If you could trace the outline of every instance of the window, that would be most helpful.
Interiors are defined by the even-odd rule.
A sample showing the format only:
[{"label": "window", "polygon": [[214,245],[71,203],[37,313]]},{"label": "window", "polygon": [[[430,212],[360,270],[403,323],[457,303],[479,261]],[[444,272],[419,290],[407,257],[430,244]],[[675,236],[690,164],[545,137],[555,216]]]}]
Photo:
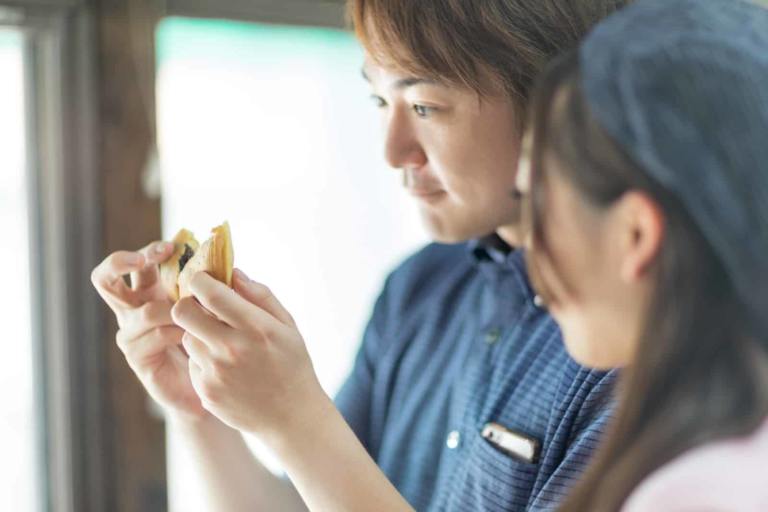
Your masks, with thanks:
[{"label": "window", "polygon": [[[415,206],[400,189],[398,175],[384,165],[378,115],[361,75],[362,53],[352,35],[340,30],[177,18],[168,18],[158,28],[158,129],[165,238],[171,238],[180,227],[188,228],[204,239],[209,229],[227,219],[231,224],[235,249],[235,263],[253,278],[266,283],[293,314],[304,336],[323,386],[333,396],[349,370],[374,299],[388,271],[406,254],[425,241]],[[181,468],[170,455],[171,478],[180,478]],[[194,510],[193,500],[178,509]]]},{"label": "window", "polygon": [[37,405],[38,389],[36,385],[31,317],[28,194],[26,165],[24,70],[23,38],[21,31],[0,27],[0,106],[0,139],[2,146],[0,153],[0,233],[0,268],[12,270],[4,272],[3,293],[0,297],[0,306],[3,318],[3,356],[0,360],[0,401],[3,405],[0,411],[0,450],[3,460],[0,471],[0,510],[27,512],[40,510],[40,475],[38,442],[40,429]]}]

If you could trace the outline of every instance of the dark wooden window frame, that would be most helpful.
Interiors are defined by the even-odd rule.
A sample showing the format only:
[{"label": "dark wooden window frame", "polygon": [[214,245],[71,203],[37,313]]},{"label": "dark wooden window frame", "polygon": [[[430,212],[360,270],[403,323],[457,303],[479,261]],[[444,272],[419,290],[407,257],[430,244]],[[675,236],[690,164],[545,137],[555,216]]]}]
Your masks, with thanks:
[{"label": "dark wooden window frame", "polygon": [[94,117],[90,96],[93,88],[89,36],[91,26],[83,3],[75,1],[1,1],[0,25],[18,27],[24,35],[25,89],[28,146],[27,151],[32,313],[32,327],[38,400],[40,471],[38,488],[44,510],[94,510],[103,495],[105,474],[102,457],[93,454],[102,444],[103,432],[100,424],[88,420],[104,416],[101,410],[103,383],[99,369],[101,351],[87,350],[101,329],[98,305],[88,287],[89,264],[97,250],[96,185],[91,178],[94,174]]},{"label": "dark wooden window frame", "polygon": [[217,1],[207,0],[166,0],[164,4],[165,15],[228,19],[268,23],[315,26],[338,28],[344,27],[344,0],[221,0]]}]

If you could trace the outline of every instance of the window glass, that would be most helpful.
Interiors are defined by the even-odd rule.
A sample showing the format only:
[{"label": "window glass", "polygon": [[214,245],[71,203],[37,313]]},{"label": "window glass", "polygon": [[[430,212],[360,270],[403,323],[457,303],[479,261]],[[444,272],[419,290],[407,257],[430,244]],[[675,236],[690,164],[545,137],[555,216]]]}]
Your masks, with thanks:
[{"label": "window glass", "polygon": [[6,269],[3,275],[3,292],[0,298],[3,322],[3,355],[0,359],[0,460],[0,510],[30,512],[39,510],[38,483],[38,433],[36,387],[34,373],[30,302],[28,193],[25,157],[25,112],[23,39],[20,31],[0,27],[0,136],[0,253],[0,268]]},{"label": "window glass", "polygon": [[[379,116],[361,74],[363,55],[353,36],[340,30],[277,26],[235,22],[169,18],[158,27],[158,119],[164,234],[169,239],[181,227],[191,228],[202,242],[210,228],[228,219],[232,228],[237,265],[253,278],[266,283],[293,314],[304,335],[322,384],[332,396],[347,375],[375,297],[386,275],[402,257],[426,241],[415,206],[400,188],[400,176],[384,164]],[[179,467],[171,453],[172,472]]]}]

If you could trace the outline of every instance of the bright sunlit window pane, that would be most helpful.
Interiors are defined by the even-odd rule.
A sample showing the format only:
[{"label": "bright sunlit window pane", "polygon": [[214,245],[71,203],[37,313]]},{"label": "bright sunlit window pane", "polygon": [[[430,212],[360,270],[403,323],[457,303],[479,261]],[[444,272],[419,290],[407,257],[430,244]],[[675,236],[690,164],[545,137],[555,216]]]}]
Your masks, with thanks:
[{"label": "bright sunlit window pane", "polygon": [[30,512],[39,510],[37,491],[37,425],[35,411],[35,382],[33,376],[33,354],[31,340],[27,197],[25,162],[25,146],[22,37],[19,32],[0,28],[0,135],[0,253],[0,268],[6,269],[3,279],[3,292],[0,296],[3,324],[3,355],[0,359],[0,464],[0,510]]},{"label": "bright sunlit window pane", "polygon": [[306,340],[322,383],[333,396],[347,374],[371,307],[387,272],[406,254],[425,240],[414,205],[400,189],[398,175],[384,165],[378,115],[361,75],[362,52],[350,34],[334,30],[181,19],[164,20],[158,31],[158,115],[165,237],[170,237],[182,226],[193,230],[199,239],[206,238],[208,229],[225,220],[231,221],[237,264],[253,278],[266,283],[294,315]]}]

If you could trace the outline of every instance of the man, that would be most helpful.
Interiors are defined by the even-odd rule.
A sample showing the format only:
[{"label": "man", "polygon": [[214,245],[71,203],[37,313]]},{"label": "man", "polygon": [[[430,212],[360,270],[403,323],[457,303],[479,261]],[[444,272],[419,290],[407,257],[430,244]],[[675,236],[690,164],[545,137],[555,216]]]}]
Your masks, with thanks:
[{"label": "man", "polygon": [[[409,193],[418,201],[423,221],[436,242],[414,255],[391,274],[377,302],[351,376],[336,398],[336,406],[369,454],[404,499],[417,510],[549,510],[556,507],[585,466],[606,424],[613,375],[583,369],[568,357],[555,324],[536,303],[520,252],[519,207],[512,194],[528,94],[536,75],[554,56],[575,45],[592,25],[624,3],[617,0],[349,0],[350,13],[367,54],[364,70],[386,129],[386,158],[392,167],[401,170]],[[247,390],[262,390],[264,370],[232,373],[227,385],[206,380],[204,368],[209,346],[232,352],[225,342],[197,333],[184,335],[179,325],[191,331],[207,317],[192,303],[179,304],[172,311],[157,287],[155,264],[168,257],[167,248],[152,244],[137,257],[135,253],[116,252],[94,271],[93,281],[120,320],[119,345],[148,391],[164,408],[198,469],[208,494],[207,510],[288,510],[304,506],[291,486],[273,477],[251,457],[237,429],[267,432],[259,417],[278,405],[250,401]],[[273,344],[278,347],[301,341],[289,315],[266,289],[252,284],[234,286],[241,296],[282,323],[292,334]],[[309,475],[290,473],[310,506],[337,506],[330,484],[319,500],[316,487],[329,475]],[[201,303],[214,294],[214,284],[198,279]],[[320,449],[303,438],[294,440],[293,452]],[[121,286],[118,277],[133,272],[134,291]],[[191,360],[168,348],[183,342]],[[328,453],[328,474],[339,463]],[[221,395],[236,397],[239,389],[244,400],[221,400]]]}]

